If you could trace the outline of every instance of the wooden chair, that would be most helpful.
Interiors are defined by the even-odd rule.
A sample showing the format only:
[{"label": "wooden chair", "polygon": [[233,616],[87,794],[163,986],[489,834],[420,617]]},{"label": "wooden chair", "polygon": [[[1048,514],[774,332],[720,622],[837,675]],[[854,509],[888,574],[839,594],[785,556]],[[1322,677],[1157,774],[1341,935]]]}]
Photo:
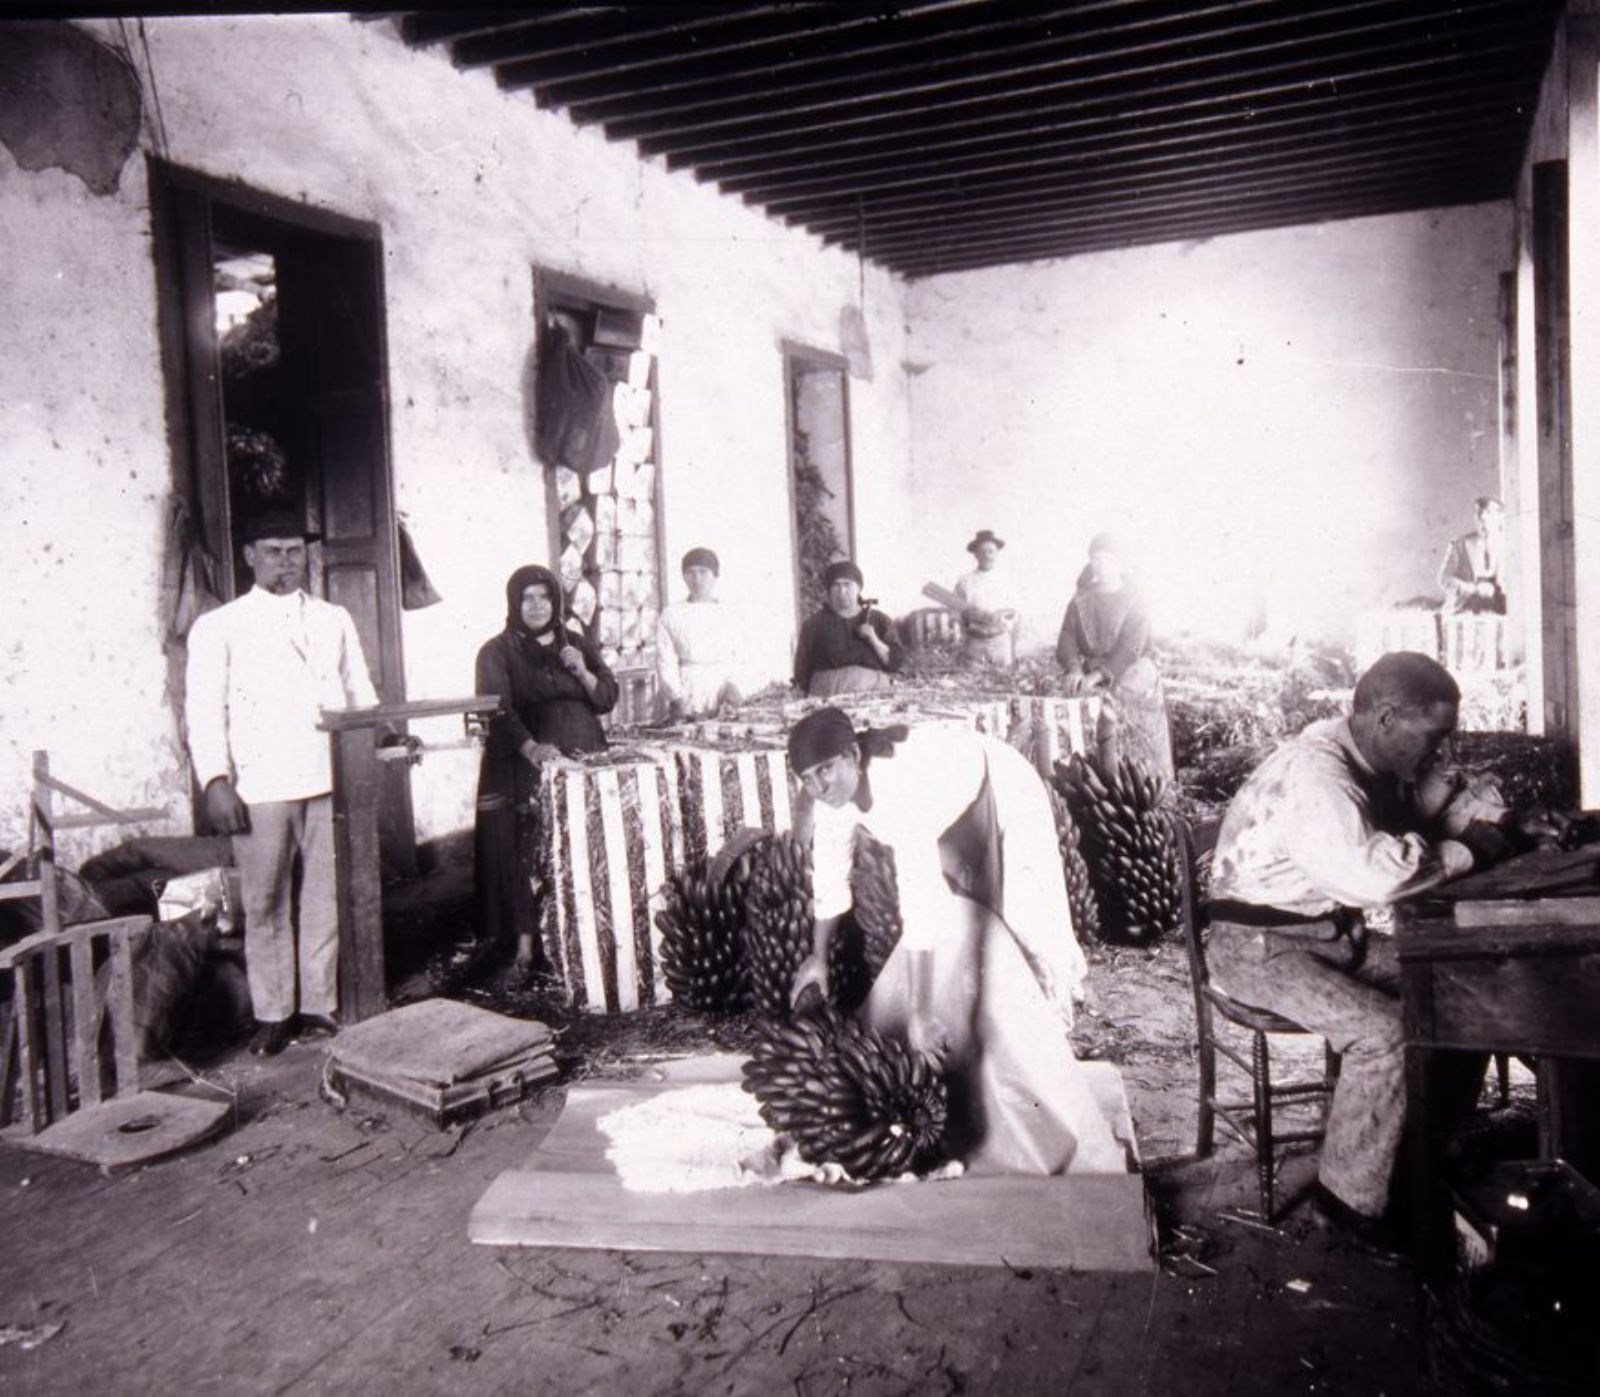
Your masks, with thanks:
[{"label": "wooden chair", "polygon": [[[1273,1079],[1270,1037],[1277,1035],[1308,1035],[1311,1031],[1285,1017],[1238,1001],[1211,983],[1206,960],[1203,918],[1198,910],[1194,877],[1197,837],[1185,824],[1178,829],[1183,879],[1182,920],[1191,971],[1199,1050],[1199,1108],[1196,1155],[1205,1159],[1214,1150],[1216,1122],[1220,1121],[1253,1150],[1256,1159],[1261,1216],[1270,1223],[1278,1214],[1275,1197],[1278,1148],[1322,1139],[1322,1125],[1279,1130],[1274,1123],[1278,1108],[1315,1101],[1326,1104],[1339,1074],[1339,1056],[1324,1043],[1324,1070],[1320,1079],[1279,1083]],[[1247,1099],[1225,1097],[1218,1092],[1217,1059],[1219,1055],[1235,1065],[1250,1079],[1252,1095]],[[1247,1056],[1215,1032],[1218,1017],[1250,1034],[1250,1049]]]},{"label": "wooden chair", "polygon": [[[111,1167],[136,1164],[195,1142],[221,1129],[229,1105],[140,1090],[132,940],[153,925],[148,915],[62,926],[56,870],[56,832],[105,824],[134,824],[163,817],[161,809],[117,811],[50,775],[47,753],[35,752],[28,850],[0,864],[0,879],[25,864],[23,880],[0,884],[0,899],[38,899],[41,930],[0,951],[0,1136],[14,1143]],[[61,813],[54,808],[56,794],[87,807],[87,813]]]}]

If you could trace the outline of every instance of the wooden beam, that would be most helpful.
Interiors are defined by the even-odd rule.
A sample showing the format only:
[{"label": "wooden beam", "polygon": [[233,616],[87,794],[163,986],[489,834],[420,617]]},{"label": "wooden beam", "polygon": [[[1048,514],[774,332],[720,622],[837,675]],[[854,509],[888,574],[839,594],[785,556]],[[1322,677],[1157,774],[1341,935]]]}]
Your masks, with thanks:
[{"label": "wooden beam", "polygon": [[1055,138],[1050,132],[1020,130],[1002,137],[898,151],[892,155],[812,166],[814,174],[773,172],[718,179],[719,190],[761,203],[780,198],[881,191],[945,178],[1023,168],[1074,159],[1099,165],[1153,164],[1163,160],[1197,163],[1222,152],[1259,151],[1386,136],[1392,144],[1407,145],[1413,136],[1466,121],[1503,135],[1505,118],[1492,101],[1442,103],[1432,94],[1391,102],[1370,103],[1335,113],[1325,109],[1292,117],[1260,118],[1243,110],[1178,133],[1128,132],[1105,122],[1098,136]]},{"label": "wooden beam", "polygon": [[1391,151],[1402,151],[1414,165],[1419,158],[1454,159],[1467,147],[1493,153],[1498,145],[1514,154],[1516,146],[1504,140],[1504,125],[1495,112],[1486,112],[1465,119],[1453,114],[1417,118],[1414,123],[1387,123],[1358,135],[1311,137],[1207,143],[1202,149],[1142,157],[1129,154],[1112,161],[1088,155],[1057,156],[1049,152],[945,174],[915,172],[865,188],[830,189],[826,194],[779,193],[769,197],[746,196],[772,214],[816,229],[821,223],[846,229],[863,205],[869,220],[881,209],[945,202],[958,189],[962,199],[989,190],[1047,189],[1065,183],[1083,191],[1132,185],[1158,188],[1174,177],[1180,181],[1198,167],[1213,175],[1229,173],[1248,183],[1257,174],[1290,165],[1333,163],[1337,166],[1372,167],[1375,155],[1386,159]]},{"label": "wooden beam", "polygon": [[1197,61],[1183,53],[1143,63],[1124,63],[1104,71],[1075,74],[1083,58],[1067,48],[996,73],[953,61],[899,86],[861,78],[813,84],[802,90],[765,89],[681,106],[658,104],[655,109],[622,97],[610,104],[591,103],[571,106],[571,116],[582,122],[599,121],[614,140],[734,133],[756,122],[783,120],[806,129],[851,127],[908,109],[951,108],[999,100],[1015,108],[1037,97],[1054,94],[1069,100],[1127,102],[1155,86],[1191,89],[1207,84],[1226,87],[1242,82],[1325,83],[1352,64],[1362,71],[1404,63],[1462,66],[1465,53],[1478,54],[1501,47],[1516,48],[1526,43],[1525,27],[1509,20],[1481,29],[1468,50],[1443,50],[1426,26],[1400,43],[1384,39],[1381,31],[1398,26],[1419,29],[1415,20],[1397,20],[1375,29],[1370,41],[1330,49],[1326,42],[1309,43],[1303,36],[1234,48]]}]

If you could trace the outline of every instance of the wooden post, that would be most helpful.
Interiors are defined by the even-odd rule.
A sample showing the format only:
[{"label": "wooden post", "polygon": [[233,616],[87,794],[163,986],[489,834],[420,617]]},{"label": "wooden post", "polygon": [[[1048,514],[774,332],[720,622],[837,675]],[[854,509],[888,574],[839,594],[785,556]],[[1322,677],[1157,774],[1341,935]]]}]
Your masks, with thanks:
[{"label": "wooden post", "polygon": [[476,696],[469,699],[417,701],[335,712],[325,711],[319,726],[330,735],[333,781],[333,829],[339,937],[339,1005],[341,1018],[347,1025],[369,1017],[388,1007],[383,929],[379,824],[383,769],[377,745],[381,734],[414,719],[455,714],[487,714],[500,704],[496,696]]}]

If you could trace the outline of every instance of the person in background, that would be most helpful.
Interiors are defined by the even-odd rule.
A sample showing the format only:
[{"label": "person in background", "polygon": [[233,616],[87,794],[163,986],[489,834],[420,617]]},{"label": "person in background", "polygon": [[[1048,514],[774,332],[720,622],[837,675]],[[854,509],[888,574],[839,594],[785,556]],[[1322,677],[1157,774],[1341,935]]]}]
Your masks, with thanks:
[{"label": "person in background", "polygon": [[1021,614],[1011,574],[997,566],[999,555],[1006,544],[989,529],[980,529],[966,547],[977,565],[957,581],[954,591],[964,604],[961,614],[964,634],[962,658],[967,665],[1011,668],[1015,661],[1015,636]]},{"label": "person in background", "polygon": [[1456,537],[1449,543],[1438,574],[1438,584],[1444,593],[1443,612],[1452,613],[1505,614],[1506,601],[1501,574],[1504,554],[1504,510],[1500,499],[1480,495],[1475,502],[1477,530]]},{"label": "person in background", "polygon": [[1102,715],[1102,756],[1112,766],[1119,756],[1130,756],[1167,782],[1174,774],[1170,728],[1163,685],[1151,653],[1150,626],[1143,604],[1127,575],[1124,547],[1112,534],[1100,533],[1090,543],[1088,564],[1081,573],[1058,635],[1056,657],[1065,673],[1068,693],[1102,694],[1111,701]]},{"label": "person in background", "polygon": [[[893,849],[903,931],[859,1011],[868,1024],[938,1062],[951,1089],[948,1137],[953,1155],[977,1172],[1126,1171],[1126,1153],[1103,1114],[1068,1039],[1073,999],[1086,975],[1086,961],[1073,933],[1054,821],[1045,787],[1027,759],[999,739],[940,724],[856,732],[847,714],[827,706],[797,721],[787,739],[791,767],[813,800],[814,943],[791,985],[792,1002],[799,1006],[809,986],[827,994],[829,943],[852,900],[849,884],[853,841],[861,829]],[[946,866],[961,867],[960,893],[946,877]]]},{"label": "person in background", "polygon": [[[1316,721],[1269,756],[1245,782],[1227,809],[1215,849],[1210,892],[1208,958],[1213,981],[1247,1004],[1283,1015],[1324,1037],[1342,1062],[1326,1125],[1314,1203],[1324,1219],[1376,1245],[1392,1248],[1399,1238],[1384,1225],[1404,1114],[1404,1059],[1398,971],[1391,937],[1367,929],[1363,910],[1386,906],[1512,851],[1516,841],[1509,811],[1490,782],[1465,780],[1446,761],[1458,711],[1459,687],[1443,666],[1420,654],[1396,651],[1377,660],[1357,682],[1349,717]],[[1470,1103],[1484,1066],[1481,1058],[1444,1069],[1462,1078],[1445,1083],[1458,1108]]]},{"label": "person in background", "polygon": [[661,612],[657,627],[657,673],[659,701],[666,717],[675,720],[712,715],[726,705],[738,704],[742,695],[731,677],[736,670],[735,635],[726,611],[714,595],[720,574],[719,557],[710,549],[696,546],[683,555],[681,570],[689,595],[685,601],[671,603]]},{"label": "person in background", "polygon": [[[309,545],[318,539],[295,513],[279,509],[257,515],[244,529],[243,554],[255,584],[244,595],[197,618],[189,634],[185,684],[187,740],[211,830],[231,836],[244,910],[246,968],[256,1026],[249,1047],[255,1055],[276,1055],[296,1036],[325,1036],[337,1031],[338,926],[333,843],[332,774],[328,735],[317,728],[322,711],[374,706],[378,701],[353,619],[347,610],[305,593]],[[413,743],[414,739],[385,734],[381,741]]]},{"label": "person in background", "polygon": [[541,767],[564,756],[603,749],[608,743],[599,718],[616,704],[619,687],[595,646],[565,618],[562,588],[556,575],[548,568],[530,564],[514,571],[506,586],[507,617],[504,629],[481,647],[476,660],[476,693],[499,695],[502,707],[490,717],[478,783],[475,835],[475,879],[480,935],[486,943],[513,954],[517,966],[532,971],[547,969],[536,922],[537,853],[540,830],[537,801]]},{"label": "person in background", "polygon": [[855,563],[841,560],[830,563],[823,574],[827,590],[827,604],[803,623],[796,648],[793,679],[796,687],[814,698],[889,688],[891,675],[903,667],[903,651],[893,636],[891,618],[862,600],[863,575]]}]

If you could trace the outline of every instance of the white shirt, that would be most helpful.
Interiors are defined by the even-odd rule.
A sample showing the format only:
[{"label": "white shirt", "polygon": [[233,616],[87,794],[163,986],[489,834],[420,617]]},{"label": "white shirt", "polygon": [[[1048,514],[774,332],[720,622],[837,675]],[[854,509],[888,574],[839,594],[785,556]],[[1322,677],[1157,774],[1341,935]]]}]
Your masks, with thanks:
[{"label": "white shirt", "polygon": [[[1384,905],[1424,887],[1444,874],[1447,838],[1433,844],[1420,832],[1391,833],[1378,828],[1371,793],[1377,778],[1356,745],[1346,718],[1317,721],[1274,751],[1250,777],[1227,808],[1214,856],[1211,895],[1315,917],[1328,915],[1338,906],[1366,908]],[[1444,836],[1459,834],[1475,819],[1497,820],[1506,810],[1493,789],[1469,783],[1456,794],[1438,821]]]},{"label": "white shirt", "polygon": [[299,591],[283,597],[255,587],[238,599],[199,618],[189,633],[186,690],[188,743],[196,777],[202,788],[216,777],[229,776],[246,804],[303,799],[328,793],[332,785],[329,735],[317,729],[322,711],[372,706],[378,702],[350,612]]},{"label": "white shirt", "polygon": [[976,568],[962,576],[955,585],[954,591],[967,605],[991,612],[1021,610],[1016,587],[1012,576],[996,567],[986,571]]},{"label": "white shirt", "polygon": [[943,873],[939,837],[976,798],[986,774],[985,749],[976,734],[931,724],[913,729],[891,757],[874,759],[870,767],[872,809],[864,812],[852,802],[838,808],[817,802],[813,838],[814,915],[819,918],[842,915],[853,903],[849,883],[854,830],[860,827],[893,849],[903,928],[902,943],[909,949],[932,949],[934,929],[944,924],[942,907],[951,895]]},{"label": "white shirt", "polygon": [[703,602],[683,601],[670,604],[659,615],[657,630],[657,678],[664,700],[681,700],[687,716],[705,716],[715,712],[722,686],[735,676],[735,634],[727,610],[715,599]]}]

